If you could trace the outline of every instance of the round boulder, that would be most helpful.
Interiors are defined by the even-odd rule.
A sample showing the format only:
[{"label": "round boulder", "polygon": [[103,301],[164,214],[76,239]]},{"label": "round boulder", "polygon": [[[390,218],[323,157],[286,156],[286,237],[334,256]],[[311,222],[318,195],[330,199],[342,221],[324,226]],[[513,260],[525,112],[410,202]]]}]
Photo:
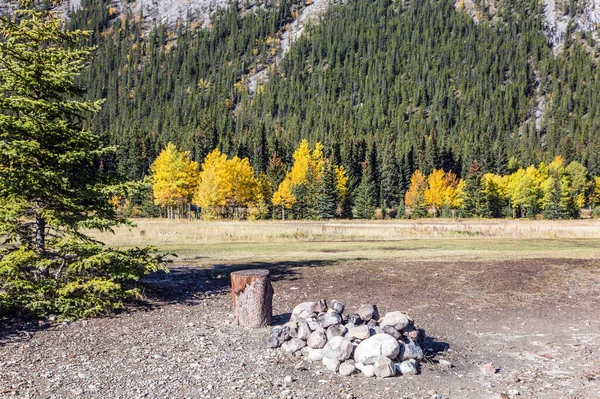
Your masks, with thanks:
[{"label": "round boulder", "polygon": [[390,359],[388,357],[380,356],[375,361],[373,365],[374,373],[377,377],[383,378],[395,376],[396,372],[396,368],[394,362]]},{"label": "round boulder", "polygon": [[317,322],[321,327],[326,329],[330,326],[337,324],[340,324],[342,321],[340,315],[336,312],[324,312],[319,314],[317,318]]},{"label": "round boulder", "polygon": [[328,341],[323,350],[324,357],[327,357],[332,359],[336,359],[340,361],[344,361],[348,359],[352,355],[353,347],[352,343],[340,336],[337,336]]},{"label": "round boulder", "polygon": [[393,359],[398,356],[400,349],[399,343],[392,336],[385,334],[377,334],[361,342],[356,349],[354,355],[354,360],[358,363],[369,364],[373,364],[378,357],[381,356]]},{"label": "round boulder", "polygon": [[412,324],[412,320],[408,316],[403,313],[398,311],[392,312],[387,312],[380,324],[381,327],[384,328],[387,326],[391,326],[397,330],[401,330],[407,327]]},{"label": "round boulder", "polygon": [[377,308],[376,305],[370,304],[364,304],[359,307],[356,313],[358,314],[363,321],[370,321],[371,319],[375,319],[375,320],[379,319],[379,313]]},{"label": "round boulder", "polygon": [[327,338],[324,332],[320,331],[313,331],[309,336],[306,343],[310,347],[314,349],[319,349],[323,348],[326,344],[327,342]]}]

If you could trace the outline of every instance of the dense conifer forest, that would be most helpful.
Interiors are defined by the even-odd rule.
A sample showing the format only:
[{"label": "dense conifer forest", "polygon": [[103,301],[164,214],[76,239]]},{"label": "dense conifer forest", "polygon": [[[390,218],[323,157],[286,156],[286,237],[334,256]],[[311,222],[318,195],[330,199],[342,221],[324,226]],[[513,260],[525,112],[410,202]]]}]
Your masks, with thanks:
[{"label": "dense conifer forest", "polygon": [[[544,35],[541,3],[534,1],[501,2],[493,21],[476,22],[465,12],[457,9],[451,0],[367,1],[352,0],[331,6],[318,25],[310,27],[280,62],[274,62],[281,35],[304,5],[294,1],[248,6],[231,5],[216,12],[209,26],[200,27],[191,22],[171,27],[161,24],[148,30],[139,16],[119,14],[106,1],[84,0],[81,10],[71,15],[71,27],[94,30],[92,41],[98,46],[97,55],[84,79],[90,98],[106,98],[103,110],[87,123],[109,143],[118,145],[118,155],[105,163],[130,179],[139,179],[150,173],[150,166],[169,141],[190,152],[191,160],[201,163],[214,147],[231,156],[247,157],[256,174],[266,172],[274,152],[288,166],[293,163],[292,154],[302,139],[323,143],[325,156],[336,165],[342,165],[348,175],[348,189],[353,202],[367,198],[357,190],[366,170],[369,175],[361,188],[376,198],[372,206],[399,207],[417,168],[427,176],[439,168],[465,179],[475,160],[482,175],[488,172],[503,175],[562,156],[567,164],[574,160],[583,164],[591,175],[600,175],[600,137],[596,134],[600,119],[598,65],[590,39],[579,33],[567,38],[562,55],[555,56]],[[250,91],[247,80],[264,67],[268,71],[269,81]]]}]

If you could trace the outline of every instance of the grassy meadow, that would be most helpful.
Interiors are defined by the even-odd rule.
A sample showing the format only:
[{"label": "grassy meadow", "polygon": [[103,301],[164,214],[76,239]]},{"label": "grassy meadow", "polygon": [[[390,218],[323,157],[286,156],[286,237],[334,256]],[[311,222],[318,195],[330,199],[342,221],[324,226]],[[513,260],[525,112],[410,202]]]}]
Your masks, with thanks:
[{"label": "grassy meadow", "polygon": [[240,263],[315,260],[342,260],[399,258],[428,261],[473,260],[506,260],[544,258],[600,259],[600,221],[592,220],[551,221],[483,220],[426,219],[411,221],[198,221],[155,219],[137,219],[133,228],[122,227],[112,233],[93,233],[94,237],[113,247],[128,248],[138,246],[151,245],[178,255],[176,264],[213,265],[221,262]]}]

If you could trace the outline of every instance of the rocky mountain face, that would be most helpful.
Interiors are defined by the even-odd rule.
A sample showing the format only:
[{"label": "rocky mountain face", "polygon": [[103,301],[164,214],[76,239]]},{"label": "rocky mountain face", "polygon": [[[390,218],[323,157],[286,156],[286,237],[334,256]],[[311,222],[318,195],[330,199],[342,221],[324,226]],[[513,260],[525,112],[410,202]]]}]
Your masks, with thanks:
[{"label": "rocky mountain face", "polygon": [[550,43],[556,54],[561,53],[566,35],[570,24],[573,30],[587,33],[591,33],[594,39],[598,39],[598,28],[600,21],[600,0],[583,0],[576,2],[572,9],[563,1],[557,0],[544,0],[545,5],[544,14],[546,22],[546,34]]},{"label": "rocky mountain face", "polygon": [[[600,21],[600,0],[580,0],[571,4],[564,0],[542,0],[544,5],[543,12],[545,23],[545,33],[548,39],[548,43],[554,50],[555,54],[561,54],[568,28],[572,33],[579,32],[591,33],[593,39],[597,40]],[[480,22],[484,20],[494,21],[499,8],[504,7],[511,7],[505,0],[487,0],[480,2],[473,0],[456,0],[455,5],[457,9],[461,9],[468,13],[475,21]]]}]

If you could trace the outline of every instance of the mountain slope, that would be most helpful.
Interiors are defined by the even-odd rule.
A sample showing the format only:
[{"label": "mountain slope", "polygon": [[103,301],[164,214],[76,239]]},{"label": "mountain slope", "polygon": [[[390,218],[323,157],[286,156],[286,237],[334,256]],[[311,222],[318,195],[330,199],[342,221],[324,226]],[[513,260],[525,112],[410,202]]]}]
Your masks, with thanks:
[{"label": "mountain slope", "polygon": [[589,54],[594,45],[592,34],[585,36],[573,29],[557,55],[547,39],[547,5],[534,1],[498,2],[494,4],[472,3],[480,13],[477,21],[451,0],[376,1],[351,1],[331,7],[317,26],[302,29],[306,32],[290,46],[286,58],[278,57],[295,21],[307,5],[293,2],[255,4],[250,10],[233,4],[217,12],[203,29],[199,24],[159,25],[149,31],[145,19],[111,11],[113,3],[87,0],[86,5],[72,15],[73,26],[94,28],[100,51],[86,80],[92,97],[108,98],[103,111],[91,124],[122,149],[115,163],[120,171],[132,177],[141,177],[166,141],[173,141],[191,151],[194,158],[201,161],[206,153],[216,145],[231,155],[248,156],[259,171],[267,167],[264,155],[276,151],[287,161],[301,137],[324,142],[330,155],[347,166],[355,182],[361,177],[361,161],[384,162],[383,151],[389,147],[406,176],[417,168],[428,170],[438,166],[464,174],[472,160],[478,160],[485,170],[505,172],[511,159],[524,165],[550,159],[557,154],[583,162],[595,174],[599,173],[600,142],[596,136],[600,122],[598,95],[600,91],[597,64]]}]

